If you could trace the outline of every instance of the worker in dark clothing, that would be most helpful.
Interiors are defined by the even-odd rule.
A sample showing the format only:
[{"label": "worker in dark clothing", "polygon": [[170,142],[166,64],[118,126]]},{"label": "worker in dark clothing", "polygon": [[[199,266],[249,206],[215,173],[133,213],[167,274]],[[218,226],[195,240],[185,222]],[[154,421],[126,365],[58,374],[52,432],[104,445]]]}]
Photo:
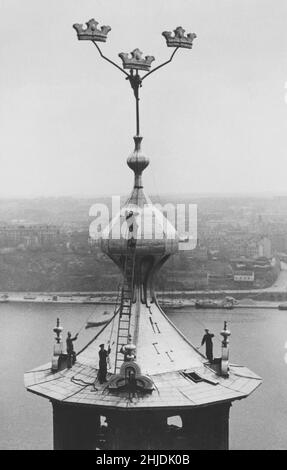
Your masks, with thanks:
[{"label": "worker in dark clothing", "polygon": [[74,347],[73,342],[77,340],[78,336],[78,333],[73,339],[71,333],[72,332],[68,332],[66,342],[66,346],[68,357],[68,367],[72,367],[72,365],[74,365],[76,361],[76,354],[74,350]]},{"label": "worker in dark clothing", "polygon": [[128,227],[128,240],[127,244],[128,248],[134,248],[136,244],[136,237],[138,226],[137,222],[136,222],[134,213],[133,211],[129,211],[126,215],[126,219]]},{"label": "worker in dark clothing", "polygon": [[108,350],[105,350],[104,346],[106,345],[102,344],[100,345],[99,356],[99,362],[98,379],[101,384],[107,381],[106,379],[107,369],[107,363],[108,357],[111,351],[110,345],[108,346]]},{"label": "worker in dark clothing", "polygon": [[202,339],[201,345],[202,347],[205,343],[206,351],[206,356],[210,363],[214,362],[213,361],[213,343],[212,339],[214,336],[214,334],[209,333],[209,329],[205,329],[205,334]]}]

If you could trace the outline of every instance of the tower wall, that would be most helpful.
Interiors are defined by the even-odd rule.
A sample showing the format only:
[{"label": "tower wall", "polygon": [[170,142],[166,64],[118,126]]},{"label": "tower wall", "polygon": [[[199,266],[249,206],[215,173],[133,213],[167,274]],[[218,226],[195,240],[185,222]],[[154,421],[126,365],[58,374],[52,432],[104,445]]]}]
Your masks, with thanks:
[{"label": "tower wall", "polygon": [[229,446],[229,415],[231,403],[218,405],[208,406],[193,410],[187,410],[182,414],[183,426],[186,431],[187,441],[188,447],[185,449],[196,450],[228,450]]},{"label": "tower wall", "polygon": [[[100,449],[119,450],[171,450],[175,449],[192,450],[227,450],[229,437],[229,414],[230,404],[216,405],[187,410],[169,410],[159,411],[119,410],[109,411],[103,408],[97,408],[57,403],[53,403],[54,431],[54,450],[61,450],[85,449],[90,450]],[[172,416],[178,425],[168,425],[168,421]]]},{"label": "tower wall", "polygon": [[100,414],[93,408],[60,403],[52,402],[53,410],[53,436],[54,450],[86,450],[95,449],[99,438],[101,429],[100,422]]}]

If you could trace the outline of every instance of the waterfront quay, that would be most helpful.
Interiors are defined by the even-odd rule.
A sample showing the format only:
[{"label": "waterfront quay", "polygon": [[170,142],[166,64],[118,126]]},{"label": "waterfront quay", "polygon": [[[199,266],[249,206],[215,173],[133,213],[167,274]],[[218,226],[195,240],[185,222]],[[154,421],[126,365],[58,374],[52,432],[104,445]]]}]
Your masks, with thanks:
[{"label": "waterfront quay", "polygon": [[[227,296],[234,297],[238,302],[235,307],[242,308],[278,308],[279,303],[287,300],[287,292],[255,290],[229,291],[213,290],[215,291],[169,291],[167,292],[159,291],[158,296],[159,302],[165,304],[167,301],[170,307],[174,301],[173,308],[194,307],[196,301],[203,298],[208,299],[221,299]],[[89,293],[79,292],[64,292],[43,293],[35,292],[31,293],[21,292],[5,292],[0,293],[0,303],[23,303],[66,304],[116,305],[117,292],[113,291],[107,291],[105,292],[93,292]]]}]

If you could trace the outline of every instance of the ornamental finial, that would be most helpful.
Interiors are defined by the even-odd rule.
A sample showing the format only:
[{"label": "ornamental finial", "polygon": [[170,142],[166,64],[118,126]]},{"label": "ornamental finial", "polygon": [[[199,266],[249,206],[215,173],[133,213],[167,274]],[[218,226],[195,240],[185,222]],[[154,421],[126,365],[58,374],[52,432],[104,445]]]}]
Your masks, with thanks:
[{"label": "ornamental finial", "polygon": [[62,338],[61,336],[62,330],[63,332],[63,328],[60,324],[60,320],[61,319],[57,318],[57,322],[56,326],[53,330],[53,332],[57,333],[56,334],[56,338],[55,336],[56,342],[59,344],[60,343]]},{"label": "ornamental finial", "polygon": [[[98,22],[92,19],[87,22],[85,27],[81,24],[74,24],[73,27],[77,32],[78,40],[90,40],[97,49],[102,59],[106,60],[110,64],[122,73],[129,82],[133,90],[136,103],[136,135],[137,139],[135,152],[138,152],[140,132],[139,94],[139,90],[142,86],[143,80],[149,77],[157,71],[171,62],[179,48],[191,48],[193,40],[196,36],[193,32],[185,35],[185,30],[181,27],[177,27],[173,33],[165,31],[161,34],[166,38],[167,46],[175,48],[169,59],[157,66],[151,69],[151,63],[155,60],[154,56],[149,55],[143,57],[143,53],[138,48],[133,50],[130,54],[122,52],[118,55],[122,60],[122,67],[104,55],[98,43],[101,42],[106,42],[107,35],[111,29],[109,25],[98,28]],[[134,169],[134,158],[131,159],[131,168]],[[147,73],[140,75],[138,71],[146,71]],[[139,163],[145,166],[147,166],[146,161]],[[136,184],[140,187],[141,183],[139,180]]]},{"label": "ornamental finial", "polygon": [[81,24],[74,24],[73,27],[77,32],[78,38],[80,40],[88,40],[100,42],[106,42],[107,36],[107,34],[111,31],[111,27],[109,26],[102,26],[99,30],[98,25],[99,23],[94,19],[90,19],[86,24],[86,28]]},{"label": "ornamental finial", "polygon": [[228,339],[231,334],[229,330],[227,330],[227,321],[224,321],[224,327],[220,334],[223,338],[222,345],[223,347],[227,347],[229,343],[229,339]]},{"label": "ornamental finial", "polygon": [[59,371],[62,365],[64,364],[61,364],[61,359],[63,355],[63,347],[62,338],[61,334],[63,330],[63,328],[60,324],[60,320],[58,317],[56,326],[53,330],[53,331],[56,335],[55,340],[56,340],[56,344],[54,344],[53,356],[52,357],[51,369],[53,373]]},{"label": "ornamental finial", "polygon": [[193,40],[197,37],[195,33],[189,33],[185,36],[185,30],[180,26],[175,29],[173,33],[171,32],[165,31],[161,34],[165,37],[166,41],[168,47],[173,47],[186,48],[191,49],[193,45]]},{"label": "ornamental finial", "polygon": [[220,334],[223,338],[222,344],[222,348],[221,369],[221,374],[224,378],[229,376],[229,339],[228,339],[231,334],[229,330],[227,330],[227,323],[225,320],[224,325],[224,327]]},{"label": "ornamental finial", "polygon": [[132,51],[130,55],[127,53],[120,53],[119,56],[122,60],[124,69],[149,71],[151,66],[151,63],[155,60],[154,56],[145,56],[143,59],[143,53],[137,48]]},{"label": "ornamental finial", "polygon": [[131,155],[127,158],[127,163],[130,169],[132,169],[135,175],[134,188],[141,188],[143,187],[142,182],[142,173],[144,170],[149,164],[149,159],[142,153],[141,146],[142,137],[140,136],[135,136],[134,139],[135,144],[135,148]]}]

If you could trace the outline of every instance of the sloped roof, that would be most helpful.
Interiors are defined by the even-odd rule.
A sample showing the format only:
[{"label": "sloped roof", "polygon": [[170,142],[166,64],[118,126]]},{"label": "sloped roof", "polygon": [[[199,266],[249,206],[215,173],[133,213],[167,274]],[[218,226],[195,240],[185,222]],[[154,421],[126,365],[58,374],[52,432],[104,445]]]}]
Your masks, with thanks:
[{"label": "sloped roof", "polygon": [[[261,379],[246,368],[231,366],[229,377],[223,378],[210,365],[207,360],[184,336],[165,315],[155,301],[146,300],[146,304],[141,300],[145,287],[137,285],[135,294],[136,302],[131,305],[130,333],[136,348],[136,362],[141,370],[141,374],[148,377],[153,382],[153,391],[149,393],[137,393],[132,396],[128,390],[109,390],[106,384],[99,384],[97,377],[99,344],[112,345],[109,359],[111,367],[107,376],[108,380],[115,372],[117,336],[119,324],[119,315],[115,316],[102,330],[77,356],[77,363],[70,369],[66,369],[56,373],[51,373],[50,364],[25,373],[25,385],[29,391],[53,400],[77,404],[115,408],[170,408],[195,407],[239,399],[248,395],[261,383]],[[174,228],[157,208],[153,206],[143,190],[141,182],[141,173],[148,163],[147,159],[140,154],[141,137],[135,138],[136,149],[128,161],[135,174],[135,184],[131,196],[118,216],[115,217],[103,234],[102,247],[106,253],[126,255],[127,247],[126,239],[114,240],[110,233],[112,227],[119,222],[122,211],[136,210],[140,219],[144,218],[150,237],[144,232],[144,238],[137,239],[135,261],[141,269],[140,257],[153,255],[160,261],[178,249],[178,236]],[[154,235],[150,214],[154,216],[158,229]],[[194,381],[193,376],[185,374],[195,373],[199,381]],[[152,299],[153,295],[147,294],[144,299]]]},{"label": "sloped roof", "polygon": [[[240,366],[230,366],[230,373],[228,378],[223,378],[213,370],[204,356],[198,352],[167,318],[155,303],[150,306],[142,305],[139,301],[133,305],[132,316],[132,334],[137,346],[137,363],[141,369],[141,373],[149,377],[155,386],[151,394],[137,394],[132,397],[126,392],[110,392],[105,384],[100,385],[97,379],[98,358],[99,344],[111,342],[110,363],[112,367],[109,371],[107,379],[112,376],[115,359],[115,349],[118,318],[108,324],[99,336],[78,355],[76,364],[72,368],[55,373],[51,373],[49,364],[25,373],[25,384],[29,391],[50,399],[70,403],[117,408],[168,408],[195,407],[239,399],[247,396],[260,385],[261,379],[247,368]],[[202,379],[196,383],[184,373],[194,372]]]}]

